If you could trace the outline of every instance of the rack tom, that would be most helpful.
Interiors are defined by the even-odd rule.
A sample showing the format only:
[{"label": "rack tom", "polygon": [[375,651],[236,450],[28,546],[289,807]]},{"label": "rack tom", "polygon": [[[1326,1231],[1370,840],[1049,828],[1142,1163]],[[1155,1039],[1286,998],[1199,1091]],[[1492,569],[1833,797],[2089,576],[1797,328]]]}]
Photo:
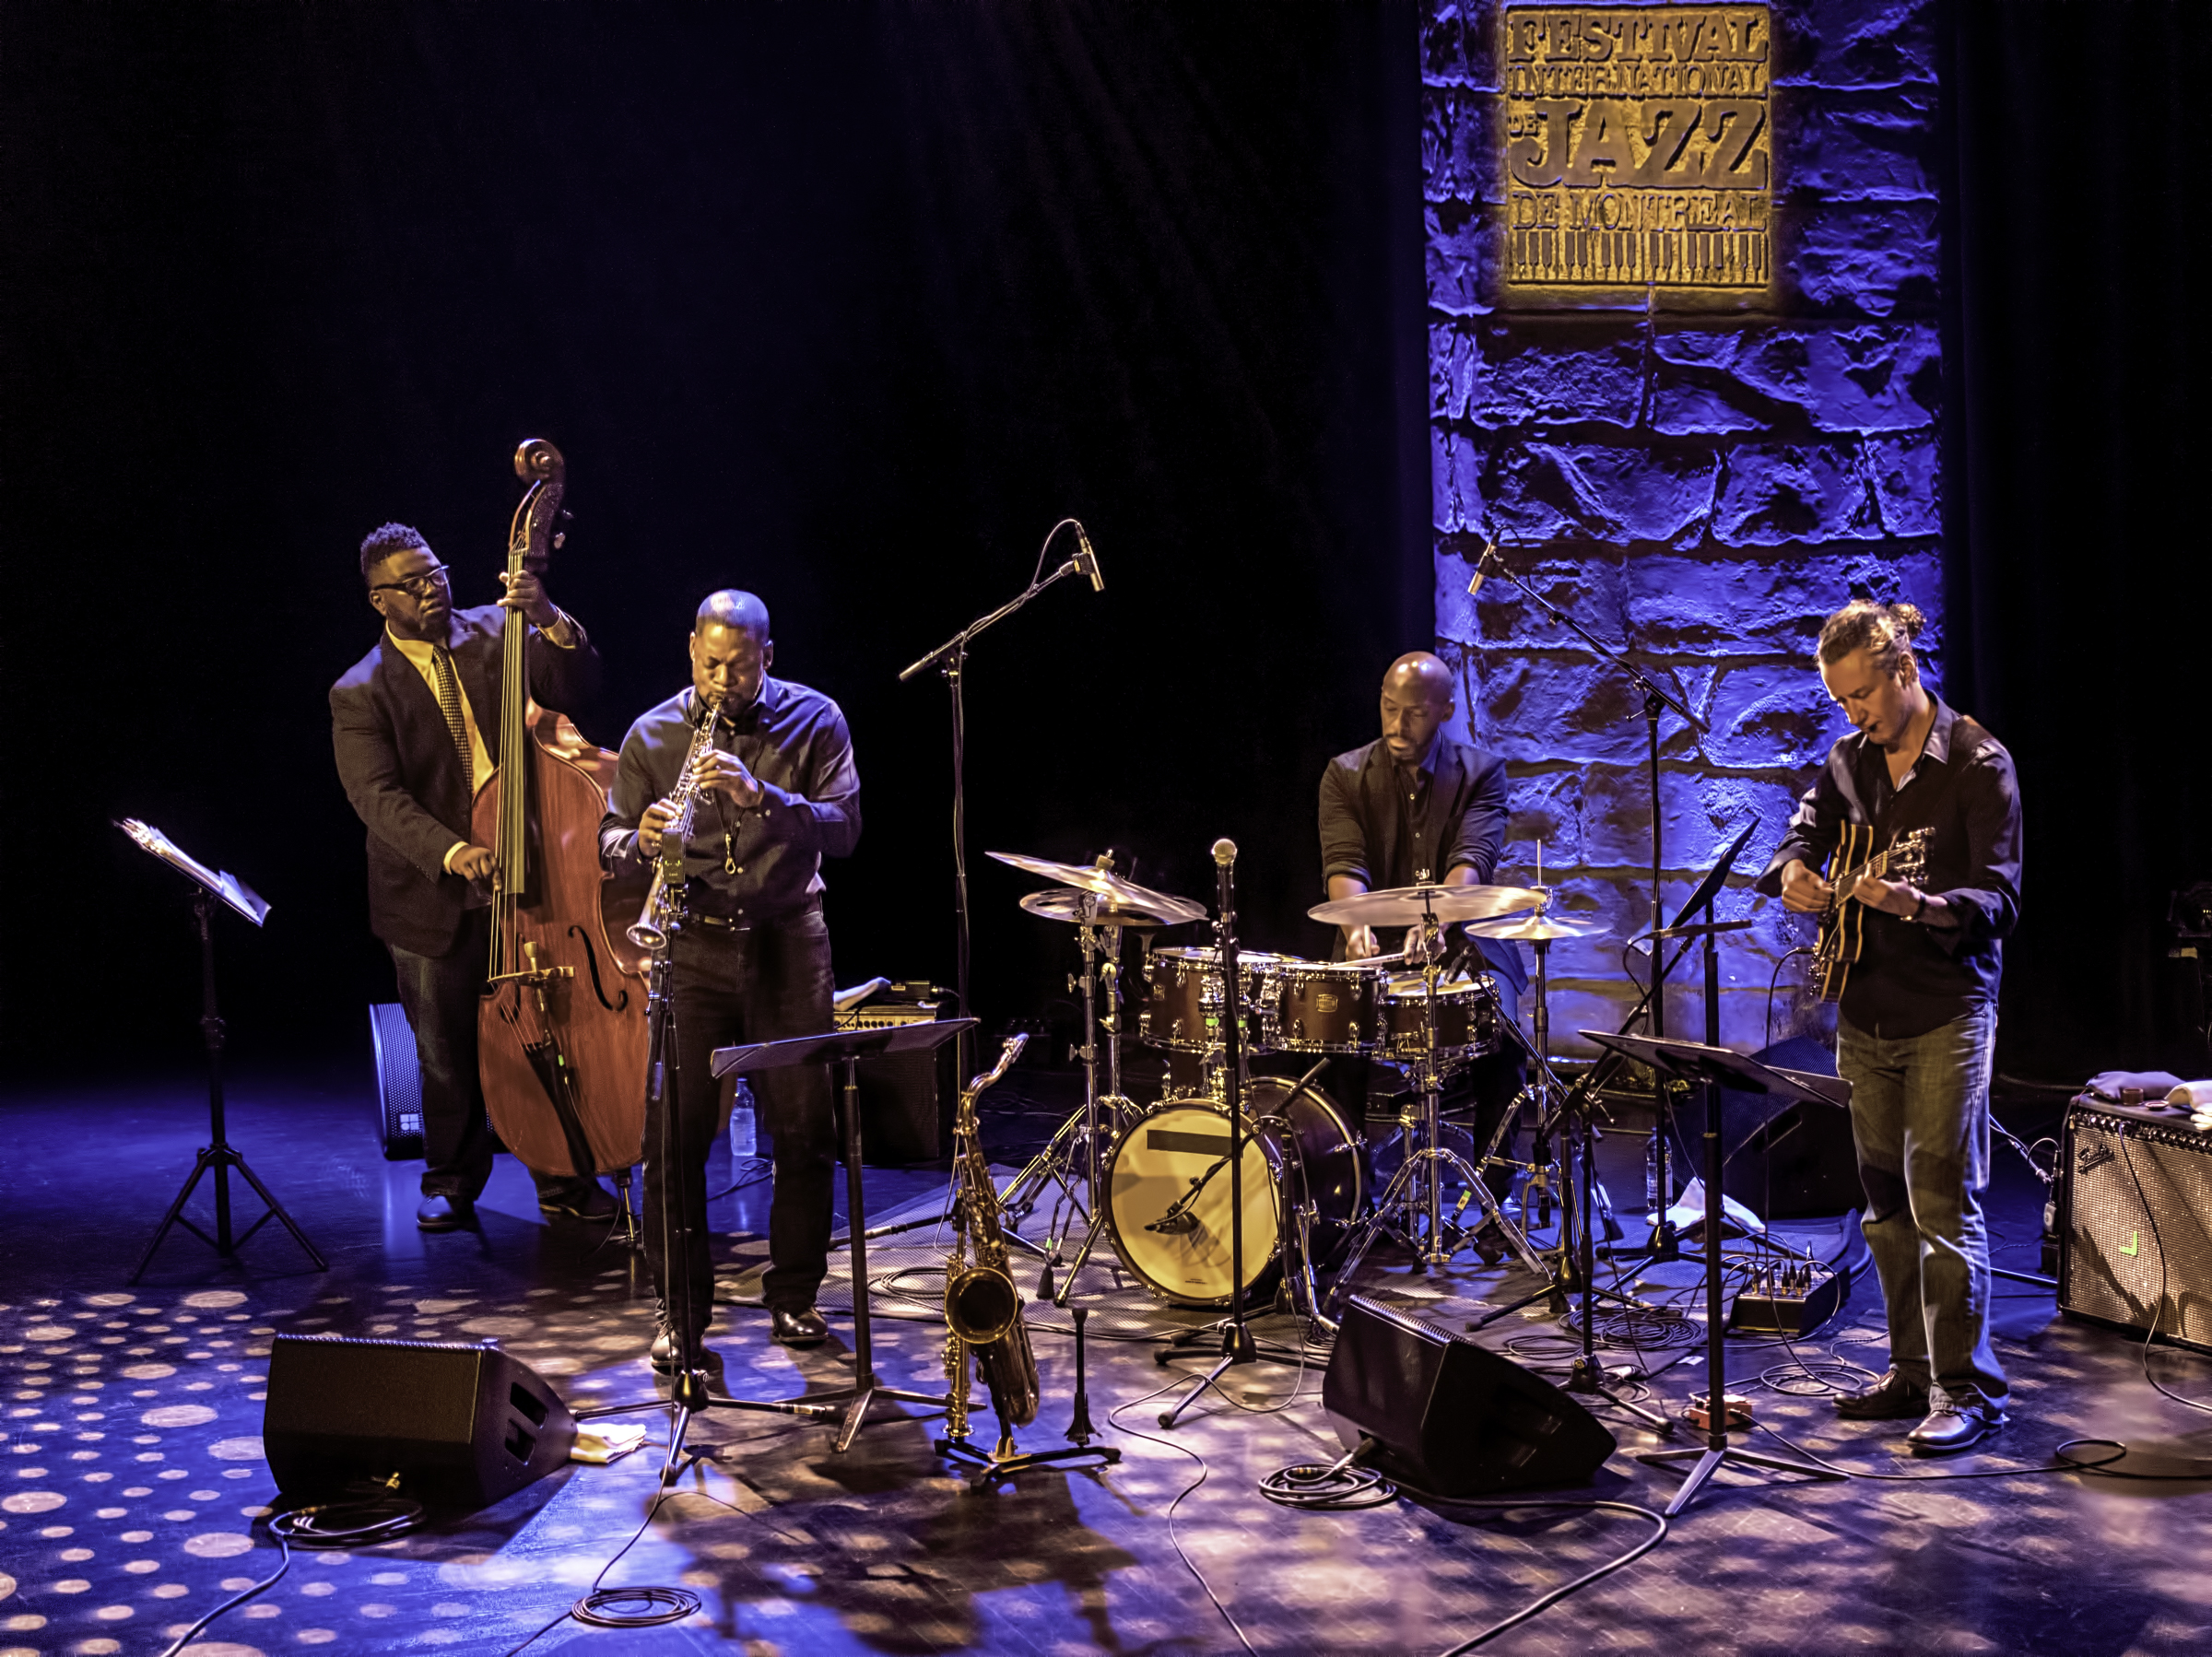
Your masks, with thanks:
[{"label": "rack tom", "polygon": [[[1137,1017],[1137,1038],[1146,1044],[1176,1052],[1207,1053],[1224,1048],[1223,1013],[1226,981],[1220,949],[1210,947],[1177,946],[1158,949],[1146,960],[1147,997]],[[1245,1044],[1256,1046],[1260,1026],[1260,974],[1263,969],[1289,958],[1257,951],[1240,951],[1239,974]]]},{"label": "rack tom", "polygon": [[1261,1046],[1293,1052],[1359,1054],[1372,1052],[1382,1032],[1381,1005],[1389,976],[1383,969],[1360,962],[1321,962],[1284,958],[1267,963],[1259,972],[1262,1012]]}]

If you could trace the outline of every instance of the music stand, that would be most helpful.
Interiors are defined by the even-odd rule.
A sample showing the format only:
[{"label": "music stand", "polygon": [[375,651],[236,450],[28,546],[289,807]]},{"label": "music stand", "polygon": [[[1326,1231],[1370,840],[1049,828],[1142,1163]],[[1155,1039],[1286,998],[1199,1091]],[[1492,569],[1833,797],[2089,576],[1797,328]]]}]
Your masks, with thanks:
[{"label": "music stand", "polygon": [[[708,1398],[707,1406],[765,1409],[841,1422],[833,1447],[840,1453],[850,1447],[877,1399],[945,1405],[946,1397],[885,1387],[873,1371],[857,1065],[861,1058],[910,1051],[932,1050],[974,1028],[975,1018],[961,1017],[868,1029],[846,1030],[715,1050],[712,1061],[714,1076],[747,1075],[786,1066],[831,1064],[841,1066],[844,1111],[843,1146],[847,1175],[849,1243],[855,1324],[853,1383],[851,1387],[792,1400],[764,1403]],[[834,1406],[850,1400],[841,1411]]]},{"label": "music stand", "polygon": [[[194,1168],[164,1216],[129,1283],[138,1283],[172,1225],[181,1224],[228,1258],[273,1216],[287,1228],[320,1271],[328,1269],[327,1263],[227,1138],[222,1071],[225,1023],[219,1015],[211,923],[215,898],[259,928],[271,906],[229,872],[211,870],[182,851],[159,828],[127,817],[115,823],[134,843],[194,883],[194,910],[201,953],[203,1012],[200,1021],[208,1061],[210,1143],[197,1153]],[[266,1212],[233,1240],[228,1175],[235,1168],[266,1205]],[[211,1238],[182,1214],[183,1207],[203,1176],[213,1171],[217,1233]]]},{"label": "music stand", "polygon": [[1722,1275],[1724,1212],[1719,1089],[1724,1084],[1747,1093],[1777,1095],[1792,1103],[1847,1106],[1851,1085],[1837,1078],[1814,1077],[1773,1068],[1718,1045],[1655,1038],[1642,1038],[1584,1029],[1580,1034],[1598,1045],[1707,1089],[1703,1145],[1705,1216],[1703,1242],[1708,1327],[1706,1415],[1707,1447],[1644,1452],[1637,1459],[1653,1466],[1693,1458],[1697,1463],[1665,1511],[1669,1518],[1683,1510],[1721,1464],[1735,1462],[1830,1482],[1849,1475],[1825,1468],[1731,1446],[1726,1423]]}]

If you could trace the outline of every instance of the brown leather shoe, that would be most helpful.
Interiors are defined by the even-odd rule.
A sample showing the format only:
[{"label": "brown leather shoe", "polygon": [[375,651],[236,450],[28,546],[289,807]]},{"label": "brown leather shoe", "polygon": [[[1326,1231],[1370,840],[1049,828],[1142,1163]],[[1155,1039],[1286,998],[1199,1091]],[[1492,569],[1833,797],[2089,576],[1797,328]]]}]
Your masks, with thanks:
[{"label": "brown leather shoe", "polygon": [[1832,1401],[1837,1413],[1849,1418],[1876,1420],[1907,1419],[1926,1414],[1930,1406],[1930,1391],[1912,1382],[1892,1369],[1876,1385],[1856,1393],[1838,1394]]},{"label": "brown leather shoe", "polygon": [[1937,1390],[1931,1394],[1930,1412],[1924,1420],[1907,1436],[1907,1445],[1918,1455],[1946,1455],[1967,1451],[1998,1430],[2006,1422],[2003,1409],[1976,1394],[1967,1393],[1953,1398]]},{"label": "brown leather shoe", "polygon": [[818,1345],[827,1338],[829,1332],[825,1322],[813,1306],[797,1309],[771,1308],[771,1338],[778,1344],[794,1347],[804,1347]]}]

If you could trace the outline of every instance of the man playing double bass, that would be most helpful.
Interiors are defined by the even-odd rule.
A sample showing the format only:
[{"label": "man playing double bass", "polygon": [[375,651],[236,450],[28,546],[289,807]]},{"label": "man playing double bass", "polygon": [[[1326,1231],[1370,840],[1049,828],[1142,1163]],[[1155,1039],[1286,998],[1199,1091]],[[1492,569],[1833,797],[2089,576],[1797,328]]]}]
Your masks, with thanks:
[{"label": "man playing double bass", "polygon": [[[1801,913],[1825,913],[1840,901],[1865,906],[1863,946],[1841,991],[1837,1030],[1837,1073],[1853,1085],[1852,1124],[1866,1205],[1862,1227],[1887,1300],[1890,1367],[1874,1386],[1835,1398],[1837,1411],[1855,1419],[1921,1419],[1906,1437],[1916,1454],[1966,1451],[2003,1426],[2008,1385],[1991,1342],[1989,1237],[1980,1201],[1989,1173],[1989,1099],[2003,943],[2018,919],[2021,873],[2021,809],[2012,758],[1988,732],[1926,689],[1912,644],[1924,621],[1914,606],[1855,601],[1829,617],[1818,640],[1821,682],[1855,729],[1836,742],[1757,887]],[[1913,829],[1931,829],[1924,875],[1914,883],[1862,876],[1840,895],[1817,870],[1830,861],[1847,824],[1870,828],[1876,852]]]},{"label": "man playing double bass", "polygon": [[[835,701],[804,686],[768,675],[774,652],[766,605],[752,593],[724,589],[700,604],[688,642],[691,687],[640,717],[626,737],[601,839],[602,862],[617,871],[641,871],[662,852],[662,834],[677,812],[670,804],[703,725],[709,734],[692,778],[698,793],[684,859],[688,920],[672,941],[671,975],[677,1073],[672,1100],[648,1093],[644,1237],[664,1317],[651,1359],[664,1372],[678,1365],[677,1319],[694,1351],[712,1319],[712,1265],[705,1226],[705,1165],[720,1127],[720,1087],[710,1067],[715,1048],[826,1032],[833,1021],[830,947],[821,906],[821,859],[850,855],[860,835],[859,787],[847,725]],[[766,1071],[753,1084],[773,1146],[770,1266],[762,1283],[775,1342],[794,1346],[817,1345],[828,1333],[813,1299],[827,1270],[836,1141],[828,1070],[815,1065]]]},{"label": "man playing double bass", "polygon": [[[495,852],[470,841],[472,802],[496,768],[500,719],[503,614],[519,610],[533,625],[525,647],[530,695],[557,712],[577,709],[596,693],[601,664],[582,628],[549,601],[536,574],[521,574],[495,605],[455,611],[447,570],[417,531],[395,522],[378,528],[361,545],[359,559],[370,605],[384,618],[383,637],[330,690],[336,764],[347,797],[366,825],[371,923],[394,959],[400,1000],[414,1032],[420,1066],[425,1161],[417,1223],[426,1232],[467,1227],[492,1166],[492,1142],[478,1069],[478,1010],[488,970],[488,890]],[[546,1175],[534,1169],[540,1210],[550,1216],[605,1221],[617,1205],[594,1178]]]}]

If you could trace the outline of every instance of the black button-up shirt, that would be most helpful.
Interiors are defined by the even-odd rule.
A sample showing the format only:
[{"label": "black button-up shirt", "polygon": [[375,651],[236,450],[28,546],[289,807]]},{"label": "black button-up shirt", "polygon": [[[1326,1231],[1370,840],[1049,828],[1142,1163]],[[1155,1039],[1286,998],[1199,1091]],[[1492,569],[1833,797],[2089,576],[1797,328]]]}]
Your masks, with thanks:
[{"label": "black button-up shirt", "polygon": [[[737,756],[763,787],[756,806],[740,809],[717,793],[700,798],[683,862],[694,912],[747,920],[768,920],[794,912],[822,890],[821,859],[850,855],[860,835],[859,785],[845,719],[833,700],[799,684],[769,676],[749,707],[718,716],[714,745]],[[600,836],[602,862],[619,873],[649,867],[637,850],[637,828],[646,807],[673,792],[692,744],[700,710],[688,688],[641,716],[625,739]]]},{"label": "black button-up shirt", "polygon": [[[1491,884],[1505,843],[1509,808],[1505,761],[1440,733],[1421,766],[1401,769],[1381,739],[1332,758],[1320,789],[1319,821],[1324,885],[1339,875],[1360,880],[1371,891],[1441,881],[1453,868],[1468,865],[1480,884]],[[1493,940],[1480,940],[1483,955],[1519,990],[1526,981],[1516,947]]]},{"label": "black button-up shirt", "polygon": [[1936,718],[1922,753],[1900,784],[1892,788],[1886,754],[1858,731],[1838,740],[1756,887],[1771,897],[1780,894],[1782,868],[1794,858],[1818,871],[1830,860],[1845,823],[1873,826],[1877,851],[1915,828],[1933,828],[1924,876],[1912,884],[1946,899],[1959,925],[1936,927],[1867,910],[1863,949],[1846,981],[1840,1010],[1856,1028],[1879,1038],[1902,1040],[1925,1033],[1995,1000],[2002,969],[2002,942],[2017,923],[2020,894],[2022,827],[2016,771],[2008,751],[1937,699]]}]

